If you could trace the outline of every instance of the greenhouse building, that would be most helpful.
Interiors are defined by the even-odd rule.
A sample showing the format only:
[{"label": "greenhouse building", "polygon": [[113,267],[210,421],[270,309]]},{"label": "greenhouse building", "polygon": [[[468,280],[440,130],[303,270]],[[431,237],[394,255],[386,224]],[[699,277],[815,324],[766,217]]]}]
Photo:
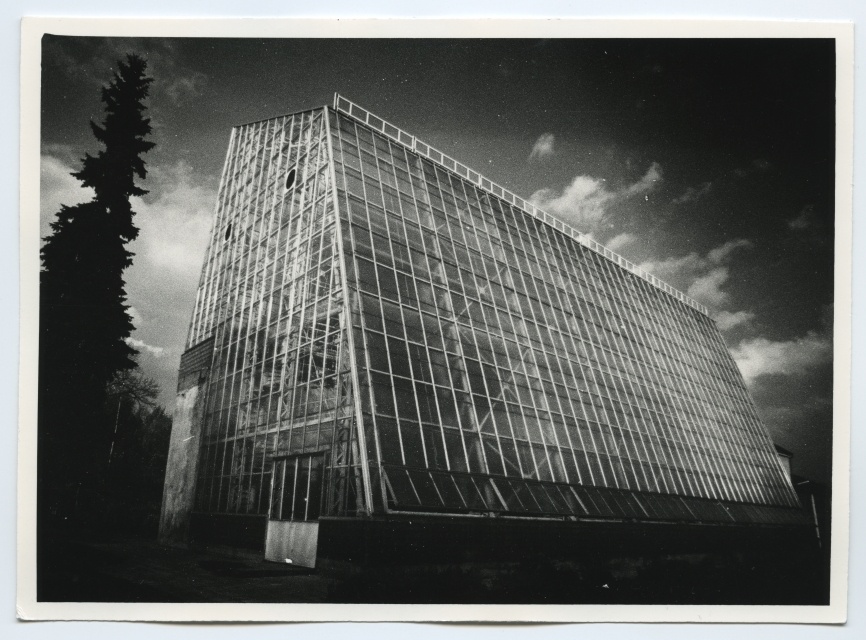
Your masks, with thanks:
[{"label": "greenhouse building", "polygon": [[800,528],[805,521],[795,491],[720,333],[704,307],[511,192],[337,94],[333,105],[234,127],[223,171],[213,224],[180,371],[160,530],[164,542],[224,544],[263,554],[267,559],[309,566],[383,539],[411,541],[413,526],[427,525],[426,553],[437,538],[449,546],[447,525],[483,546],[511,524],[533,529],[694,525],[717,531]]}]

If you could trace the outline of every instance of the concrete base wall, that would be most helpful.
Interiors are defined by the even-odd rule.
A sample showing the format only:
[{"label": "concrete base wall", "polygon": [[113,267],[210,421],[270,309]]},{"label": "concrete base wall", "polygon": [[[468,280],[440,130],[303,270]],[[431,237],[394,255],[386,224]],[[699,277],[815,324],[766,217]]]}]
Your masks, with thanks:
[{"label": "concrete base wall", "polygon": [[195,481],[199,456],[201,426],[203,410],[203,400],[202,385],[195,385],[178,393],[175,405],[166,471],[159,531],[160,543],[174,545],[185,545],[188,541],[189,518],[194,504]]},{"label": "concrete base wall", "polygon": [[717,604],[825,604],[829,592],[814,537],[808,527],[797,528],[660,524],[627,522],[553,522],[483,518],[419,517],[320,520],[317,569],[341,577],[341,591],[333,596],[344,602],[443,603],[504,603]]},{"label": "concrete base wall", "polygon": [[249,515],[213,514],[193,512],[190,517],[189,534],[189,544],[209,548],[222,547],[256,553],[259,558],[263,557],[265,546],[267,515]]},{"label": "concrete base wall", "polygon": [[770,554],[782,547],[791,552],[817,546],[814,534],[808,527],[781,527],[734,525],[726,526],[665,523],[537,520],[504,518],[433,516],[396,516],[379,518],[321,518],[318,558],[374,566],[439,563],[536,561],[551,557],[564,560],[592,555],[619,556],[642,556],[664,554],[690,554],[717,551],[744,551]]}]

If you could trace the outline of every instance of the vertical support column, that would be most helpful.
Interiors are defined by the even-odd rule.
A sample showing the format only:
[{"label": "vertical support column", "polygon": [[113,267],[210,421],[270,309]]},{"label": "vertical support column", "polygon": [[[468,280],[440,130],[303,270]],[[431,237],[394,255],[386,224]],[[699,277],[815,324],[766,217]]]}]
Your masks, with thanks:
[{"label": "vertical support column", "polygon": [[176,402],[174,412],[164,486],[158,538],[162,544],[183,545],[187,543],[190,515],[194,507],[196,478],[201,448],[201,433],[204,419],[207,384],[213,350],[214,338],[209,338],[188,350],[182,355]]},{"label": "vertical support column", "polygon": [[[351,437],[349,444],[349,454],[354,459],[356,453],[360,465],[363,494],[363,504],[358,506],[358,512],[368,515],[372,512],[373,502],[369,463],[367,454],[358,370],[354,340],[354,330],[351,313],[352,293],[348,283],[346,266],[347,260],[343,241],[339,199],[333,153],[333,135],[331,131],[328,108],[324,107],[324,118],[332,195],[334,204],[335,232],[337,251],[335,258],[339,265],[343,298],[343,306],[341,310],[341,324],[345,333],[350,361],[351,380],[355,417],[355,433],[357,444],[357,452],[352,451]],[[352,481],[351,477],[346,481]]]}]

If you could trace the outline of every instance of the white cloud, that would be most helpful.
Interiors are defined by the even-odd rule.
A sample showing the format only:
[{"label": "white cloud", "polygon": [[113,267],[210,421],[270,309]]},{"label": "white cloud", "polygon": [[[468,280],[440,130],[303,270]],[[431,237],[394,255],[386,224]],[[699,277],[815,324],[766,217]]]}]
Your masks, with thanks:
[{"label": "white cloud", "polygon": [[554,143],[555,139],[553,133],[544,133],[536,141],[529,156],[529,160],[540,160],[552,156],[554,153]]},{"label": "white cloud", "polygon": [[723,305],[728,300],[728,293],[722,290],[721,288],[727,280],[729,276],[729,270],[724,265],[713,269],[703,275],[698,277],[688,288],[687,295],[696,300],[700,301],[707,306],[717,308]]},{"label": "white cloud", "polygon": [[146,312],[146,322],[139,326],[133,337],[149,345],[162,345],[165,349],[163,357],[142,358],[142,371],[158,381],[162,390],[162,401],[171,405],[176,379],[179,353],[183,351],[204,254],[209,238],[217,190],[212,182],[199,176],[188,163],[177,163],[152,167],[144,186],[151,192],[143,199],[138,199],[133,203],[136,214],[135,222],[140,228],[140,235],[130,248],[136,255],[132,265],[125,274],[130,304]]},{"label": "white cloud", "polygon": [[80,182],[70,174],[76,169],[58,155],[44,153],[41,157],[40,174],[40,237],[43,238],[51,233],[50,225],[62,205],[72,206],[81,203],[90,201],[95,193],[89,188],[82,188]]},{"label": "white cloud", "polygon": [[736,250],[742,248],[752,248],[753,245],[751,241],[744,239],[736,239],[725,243],[715,248],[708,252],[707,258],[711,264],[720,264],[727,261],[730,255]]},{"label": "white cloud", "polygon": [[677,205],[695,201],[709,193],[712,188],[712,182],[704,182],[696,188],[694,187],[688,187],[684,193],[672,200],[672,204]]},{"label": "white cloud", "polygon": [[726,331],[741,325],[746,325],[754,319],[755,315],[753,312],[743,310],[735,312],[721,311],[714,315],[714,320],[721,331]]},{"label": "white cloud", "polygon": [[622,233],[615,236],[606,243],[607,248],[618,253],[620,252],[638,240],[637,236],[629,233]]},{"label": "white cloud", "polygon": [[689,296],[711,308],[720,308],[728,302],[729,294],[722,289],[729,277],[728,264],[735,250],[752,247],[752,243],[744,239],[737,239],[725,243],[711,250],[704,257],[695,252],[676,258],[669,258],[659,261],[648,261],[640,265],[642,269],[651,273],[674,286],[685,290]]},{"label": "white cloud", "polygon": [[189,71],[177,75],[164,87],[165,93],[175,106],[180,106],[192,100],[201,94],[208,80],[207,76],[201,72],[193,71]]},{"label": "white cloud", "polygon": [[600,230],[605,223],[610,206],[631,196],[651,191],[662,178],[661,166],[654,161],[643,178],[632,184],[613,191],[608,188],[605,180],[583,175],[575,177],[570,184],[559,193],[552,189],[546,188],[535,192],[530,199],[533,204],[554,215],[586,234]]},{"label": "white cloud", "polygon": [[[175,107],[187,104],[201,94],[209,79],[207,75],[183,64],[183,57],[179,55],[174,44],[170,40],[138,37],[107,39],[98,46],[84,47],[73,53],[56,41],[48,40],[42,60],[60,66],[67,76],[73,78],[87,91],[108,84],[117,68],[118,61],[123,61],[129,53],[135,52],[147,61],[147,74],[156,80],[150,87],[149,111],[147,115],[151,118],[151,125],[155,130],[160,128],[166,117],[162,105],[167,103]],[[99,95],[97,91],[92,91],[91,96],[95,101]],[[103,119],[100,114],[95,120]]]},{"label": "white cloud", "polygon": [[615,194],[607,190],[603,181],[587,176],[577,176],[570,185],[565,188],[561,194],[556,194],[552,189],[543,189],[532,195],[531,201],[541,208],[575,226],[582,230],[590,230],[598,225],[604,217],[608,203],[614,198]]},{"label": "white cloud", "polygon": [[789,229],[796,231],[804,230],[811,225],[811,220],[810,220],[813,209],[813,205],[806,205],[801,210],[797,216],[787,222]]},{"label": "white cloud", "polygon": [[198,277],[204,252],[208,241],[216,195],[216,190],[196,177],[190,165],[182,161],[166,167],[157,167],[151,171],[144,186],[152,193],[153,199],[135,199],[133,206],[136,213],[135,222],[140,228],[140,235],[132,247],[139,259],[144,259],[154,271],[153,277]]},{"label": "white cloud", "polygon": [[818,366],[831,362],[833,351],[832,337],[829,331],[820,332],[810,331],[804,336],[786,341],[773,341],[762,337],[746,340],[731,351],[747,383],[761,376],[774,374],[781,375],[803,375]]},{"label": "white cloud", "polygon": [[650,192],[662,179],[662,169],[660,163],[653,162],[645,175],[637,182],[625,188],[621,193],[627,197]]},{"label": "white cloud", "polygon": [[812,396],[806,393],[801,402],[794,404],[774,405],[762,407],[762,413],[767,423],[791,423],[806,419],[815,419],[820,412],[832,412],[833,403],[832,398],[821,396]]},{"label": "white cloud", "polygon": [[153,346],[145,343],[144,341],[130,337],[129,337],[124,340],[128,345],[134,348],[148,352],[156,358],[162,358],[166,351],[163,347]]},{"label": "white cloud", "polygon": [[[152,193],[148,198],[133,198],[133,208],[136,214],[134,221],[140,229],[139,238],[130,246],[136,257],[133,268],[143,259],[159,270],[168,270],[177,275],[193,273],[197,280],[201,261],[209,236],[213,207],[216,200],[216,190],[199,179],[187,163],[179,162],[167,167],[153,167],[142,185]],[[40,211],[42,238],[50,232],[49,225],[62,204],[71,205],[88,201],[93,197],[93,190],[81,188],[79,181],[70,175],[74,169],[66,160],[46,152],[41,159],[41,188]]]},{"label": "white cloud", "polygon": [[140,328],[144,322],[144,318],[140,311],[135,307],[131,306],[127,311],[131,317],[134,325],[136,328]]},{"label": "white cloud", "polygon": [[754,173],[761,172],[769,170],[772,166],[770,162],[764,159],[755,159],[750,164],[745,167],[737,168],[733,171],[736,176],[742,178]]},{"label": "white cloud", "polygon": [[[182,351],[205,249],[208,241],[217,189],[211,182],[198,176],[189,164],[180,162],[171,165],[150,167],[148,178],[141,185],[151,193],[132,202],[136,212],[135,223],[140,229],[139,238],[129,246],[134,255],[133,264],[124,272],[130,314],[136,327],[135,335],[128,339],[128,344],[153,357],[142,358],[140,365],[143,373],[156,379],[162,388],[162,402],[170,403],[177,372],[177,354]],[[70,204],[91,199],[93,193],[78,187],[79,182],[68,174],[73,170],[74,157],[61,149],[51,150],[42,157],[42,190],[41,217],[45,230],[61,203]]]}]

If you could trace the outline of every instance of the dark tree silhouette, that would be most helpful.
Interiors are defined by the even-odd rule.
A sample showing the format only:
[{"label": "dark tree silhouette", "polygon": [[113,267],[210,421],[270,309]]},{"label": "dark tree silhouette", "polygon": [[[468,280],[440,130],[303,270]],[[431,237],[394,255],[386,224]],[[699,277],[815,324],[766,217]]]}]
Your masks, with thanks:
[{"label": "dark tree silhouette", "polygon": [[155,538],[157,533],[172,419],[157,403],[159,391],[157,383],[135,371],[124,371],[111,382],[105,407],[105,417],[113,422],[113,434],[107,462],[107,485],[103,494],[105,504],[103,529],[109,533],[143,535]]},{"label": "dark tree silhouette", "polygon": [[128,310],[123,273],[134,257],[126,245],[138,236],[130,198],[148,193],[136,184],[136,178],[145,179],[146,171],[142,155],[155,146],[147,138],[151,131],[144,104],[152,79],[146,75],[146,62],[138,56],[130,55],[119,64],[111,82],[101,90],[106,116],[101,125],[90,122],[92,132],[103,148],[95,156],[85,155],[81,170],[73,174],[85,186],[94,189],[92,201],[71,207],[62,206],[41,249],[42,267],[40,282],[39,467],[41,512],[71,509],[83,488],[92,492],[103,477],[113,427],[105,418],[103,407],[110,382],[119,374],[135,368],[135,350],[125,342],[134,328]]}]

